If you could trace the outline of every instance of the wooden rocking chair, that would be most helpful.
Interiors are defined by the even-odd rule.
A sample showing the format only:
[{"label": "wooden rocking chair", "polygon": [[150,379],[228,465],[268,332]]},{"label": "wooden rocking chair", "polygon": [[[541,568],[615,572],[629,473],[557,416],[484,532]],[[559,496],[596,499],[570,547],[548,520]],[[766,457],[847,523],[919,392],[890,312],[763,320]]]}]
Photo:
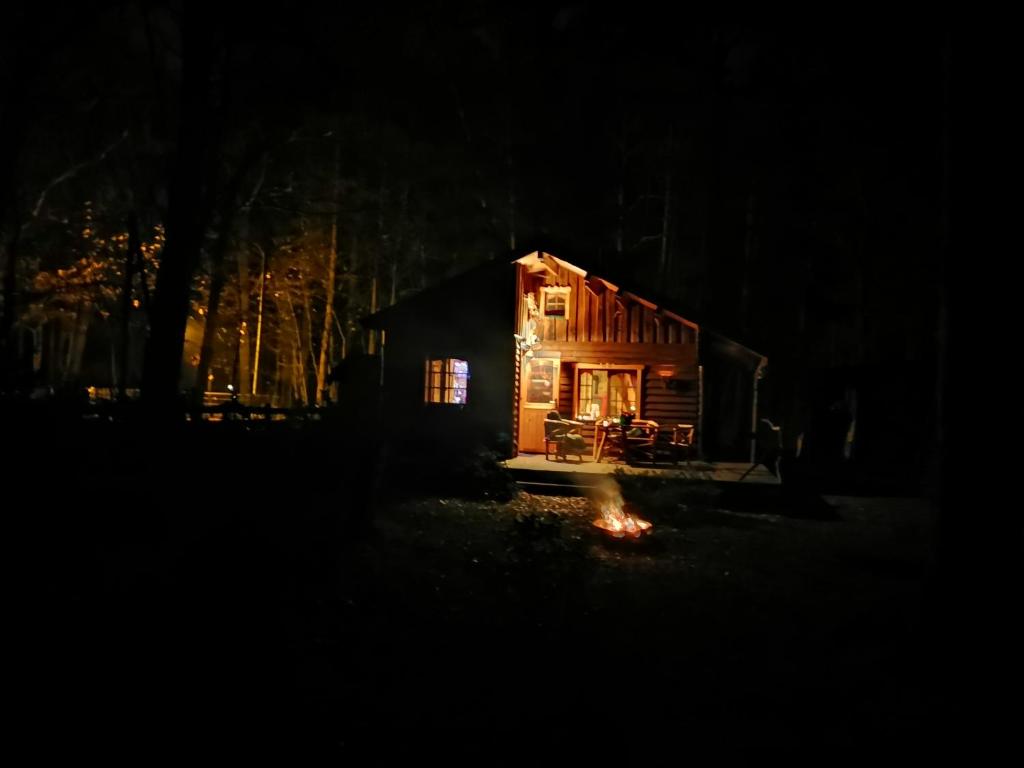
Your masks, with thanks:
[{"label": "wooden rocking chair", "polygon": [[547,416],[544,422],[545,435],[544,439],[545,447],[545,459],[549,461],[553,448],[556,461],[561,460],[567,460],[569,454],[577,455],[581,464],[583,460],[583,453],[586,448],[585,442],[581,440],[570,439],[570,435],[579,435],[575,423],[562,420],[558,412],[552,411]]}]

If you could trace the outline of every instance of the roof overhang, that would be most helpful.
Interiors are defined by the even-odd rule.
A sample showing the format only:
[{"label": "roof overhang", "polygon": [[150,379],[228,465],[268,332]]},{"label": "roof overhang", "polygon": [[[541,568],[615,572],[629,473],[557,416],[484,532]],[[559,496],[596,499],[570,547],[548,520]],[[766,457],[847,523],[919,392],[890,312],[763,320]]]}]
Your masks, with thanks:
[{"label": "roof overhang", "polygon": [[569,271],[573,272],[581,277],[586,278],[587,272],[580,268],[545,252],[536,251],[514,260],[514,263],[518,263],[527,267],[528,271],[533,272],[540,272],[547,271],[555,274],[557,267],[561,267]]}]

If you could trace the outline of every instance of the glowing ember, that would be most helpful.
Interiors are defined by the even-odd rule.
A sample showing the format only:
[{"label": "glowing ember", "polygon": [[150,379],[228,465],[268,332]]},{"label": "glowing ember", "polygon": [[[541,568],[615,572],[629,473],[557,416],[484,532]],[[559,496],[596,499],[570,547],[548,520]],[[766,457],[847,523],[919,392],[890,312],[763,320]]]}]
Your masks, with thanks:
[{"label": "glowing ember", "polygon": [[651,523],[636,516],[623,500],[617,484],[613,483],[601,488],[599,494],[594,500],[600,516],[592,522],[594,526],[604,531],[613,538],[620,539],[638,539],[644,535],[652,532],[653,527]]}]

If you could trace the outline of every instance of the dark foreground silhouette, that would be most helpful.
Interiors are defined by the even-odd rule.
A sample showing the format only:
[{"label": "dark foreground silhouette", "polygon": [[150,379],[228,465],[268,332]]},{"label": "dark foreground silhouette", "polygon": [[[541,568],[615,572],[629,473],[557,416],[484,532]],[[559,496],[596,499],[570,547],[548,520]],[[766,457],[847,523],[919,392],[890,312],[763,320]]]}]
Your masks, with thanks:
[{"label": "dark foreground silhouette", "polygon": [[[614,547],[594,535],[586,500],[514,495],[487,457],[445,473],[435,461],[428,476],[351,439],[331,424],[256,430],[250,425],[193,425],[159,433],[146,426],[35,420],[20,425],[3,495],[17,604],[14,619],[16,730],[43,756],[102,754],[119,757],[351,757],[356,764],[414,756],[535,765],[592,757],[759,760],[768,754],[843,764],[942,753],[981,706],[963,701],[924,616],[928,567],[927,516],[916,500],[821,502],[829,514],[786,515],[785,499],[769,498],[761,508],[750,493],[638,480],[624,491],[656,528],[643,547]],[[979,755],[996,741],[970,741]]]}]

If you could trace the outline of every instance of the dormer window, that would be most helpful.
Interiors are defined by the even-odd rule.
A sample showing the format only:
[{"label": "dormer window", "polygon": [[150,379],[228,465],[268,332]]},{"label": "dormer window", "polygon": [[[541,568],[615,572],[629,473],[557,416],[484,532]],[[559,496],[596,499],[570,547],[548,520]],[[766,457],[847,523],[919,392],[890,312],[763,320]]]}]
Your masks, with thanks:
[{"label": "dormer window", "polygon": [[567,286],[546,286],[541,289],[542,297],[542,312],[545,317],[559,318],[563,319],[568,316],[569,306],[570,288]]},{"label": "dormer window", "polygon": [[545,316],[559,316],[564,317],[566,313],[566,296],[558,294],[550,294],[545,297]]}]

